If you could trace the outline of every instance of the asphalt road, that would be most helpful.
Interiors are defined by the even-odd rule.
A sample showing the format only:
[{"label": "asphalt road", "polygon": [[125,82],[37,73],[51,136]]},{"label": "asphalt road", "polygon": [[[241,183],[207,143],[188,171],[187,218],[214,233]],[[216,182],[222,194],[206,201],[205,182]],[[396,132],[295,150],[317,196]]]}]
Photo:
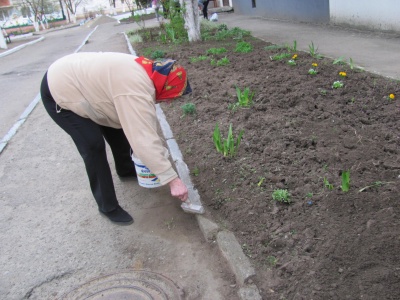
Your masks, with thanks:
[{"label": "asphalt road", "polygon": [[63,56],[74,52],[93,28],[85,27],[76,27],[65,30],[56,31],[43,35],[46,37],[42,41],[0,58],[0,88],[1,92],[0,101],[0,136],[3,137],[10,129],[25,109],[38,94],[41,80],[47,69],[53,61]]}]

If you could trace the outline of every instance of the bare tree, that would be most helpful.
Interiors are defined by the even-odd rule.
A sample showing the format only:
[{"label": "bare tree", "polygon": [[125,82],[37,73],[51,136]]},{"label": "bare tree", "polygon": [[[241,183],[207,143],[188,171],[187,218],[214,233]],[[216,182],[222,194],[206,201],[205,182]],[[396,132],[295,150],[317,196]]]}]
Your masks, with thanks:
[{"label": "bare tree", "polygon": [[33,23],[36,31],[39,31],[39,28],[38,23],[41,22],[43,29],[45,29],[44,24],[45,21],[46,23],[45,15],[46,13],[50,13],[54,11],[54,5],[48,0],[23,0],[19,2],[19,4],[21,11],[30,11],[31,15],[28,14],[29,19],[32,15],[33,19],[34,20],[31,20]]},{"label": "bare tree", "polygon": [[200,20],[199,15],[198,0],[180,0],[180,4],[185,8],[182,10],[185,23],[185,27],[188,33],[188,38],[190,42],[198,41],[201,40],[200,27]]},{"label": "bare tree", "polygon": [[72,16],[72,22],[75,23],[76,21],[76,12],[77,8],[80,4],[84,2],[84,0],[64,0],[64,2],[67,8],[68,20],[70,23],[71,21],[71,19],[70,12]]}]

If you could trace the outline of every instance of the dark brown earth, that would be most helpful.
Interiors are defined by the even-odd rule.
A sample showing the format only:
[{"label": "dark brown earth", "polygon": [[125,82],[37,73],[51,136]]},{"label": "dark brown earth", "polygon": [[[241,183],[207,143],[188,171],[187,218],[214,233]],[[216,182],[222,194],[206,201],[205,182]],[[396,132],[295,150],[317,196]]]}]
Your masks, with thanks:
[{"label": "dark brown earth", "polygon": [[[251,53],[234,53],[237,40],[210,41],[172,46],[150,41],[134,46],[139,55],[149,55],[153,49],[166,51],[165,57],[176,59],[187,69],[193,91],[192,95],[162,106],[191,172],[193,181],[207,210],[206,215],[225,228],[234,232],[257,271],[255,281],[265,299],[400,299],[400,155],[400,103],[400,83],[347,65],[335,64],[329,58],[315,59],[309,53],[297,52],[297,66],[289,66],[286,59],[282,61],[271,61],[270,56],[287,50],[264,50],[269,44],[251,37],[245,37],[255,47]],[[232,123],[234,136],[244,129],[243,139],[235,158],[226,158],[217,152],[212,139],[214,128],[218,122],[223,136],[227,137],[228,128]],[[253,106],[232,111],[228,106],[237,102],[235,86],[241,89],[248,87],[255,93]],[[286,189],[291,195],[291,204],[273,202],[272,194],[275,189]],[[225,47],[229,52],[219,55],[208,55],[208,59],[193,63],[191,59],[206,54],[207,49]],[[341,173],[350,170],[350,191],[341,191]],[[197,114],[184,116],[181,106],[186,103],[195,104]],[[210,58],[219,59],[226,56],[231,63],[227,66],[211,66]],[[308,71],[314,62],[318,64],[318,75],[309,75]],[[332,89],[332,83],[340,79],[345,85],[340,89]],[[334,187],[331,191],[324,185],[324,178]],[[341,70],[347,73],[346,79],[338,77]],[[398,99],[389,100],[388,95],[394,93]]]}]

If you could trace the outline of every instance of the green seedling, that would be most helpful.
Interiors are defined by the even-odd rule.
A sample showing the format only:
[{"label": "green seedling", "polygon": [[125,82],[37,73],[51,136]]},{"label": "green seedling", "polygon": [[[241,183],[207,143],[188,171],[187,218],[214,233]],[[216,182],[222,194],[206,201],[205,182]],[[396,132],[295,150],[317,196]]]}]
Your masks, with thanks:
[{"label": "green seedling", "polygon": [[283,52],[285,53],[274,54],[276,55],[270,56],[270,58],[271,60],[276,61],[280,61],[287,58],[291,57],[291,54],[289,53]]},{"label": "green seedling", "polygon": [[291,66],[295,66],[296,65],[296,61],[292,59],[287,62],[287,64]]},{"label": "green seedling", "polygon": [[328,180],[324,177],[323,180],[324,186],[329,190],[333,190],[334,188],[335,187],[331,184],[330,184]]},{"label": "green seedling", "polygon": [[227,139],[222,139],[219,127],[217,122],[213,135],[213,138],[214,144],[218,152],[222,153],[224,157],[234,157],[236,154],[241,141],[242,136],[244,132],[243,130],[240,131],[238,137],[235,139],[233,136],[232,128],[232,124],[230,124]]},{"label": "green seedling", "polygon": [[288,46],[287,49],[289,52],[297,52],[297,41],[295,40],[293,41],[293,45],[292,47]]},{"label": "green seedling", "polygon": [[341,176],[342,182],[341,188],[343,192],[348,192],[350,187],[350,172],[348,169],[347,171],[343,171]]},{"label": "green seedling", "polygon": [[195,167],[192,172],[192,173],[194,176],[198,176],[200,172],[199,168],[197,167]]},{"label": "green seedling", "polygon": [[238,105],[241,107],[249,107],[253,104],[252,103],[255,92],[250,92],[250,90],[247,86],[242,92],[239,87],[236,86],[236,90],[238,101]]},{"label": "green seedling", "polygon": [[359,192],[362,192],[370,188],[379,187],[380,187],[384,185],[393,183],[395,182],[387,182],[378,181],[374,182],[374,183],[370,185],[360,189]]},{"label": "green seedling", "polygon": [[139,34],[132,34],[134,35],[130,35],[129,38],[130,43],[134,44],[135,43],[142,43],[143,41],[143,39],[141,35]]},{"label": "green seedling", "polygon": [[341,88],[345,85],[340,81],[335,81],[332,86],[332,88],[336,89]]},{"label": "green seedling", "polygon": [[181,108],[183,112],[183,116],[192,115],[196,114],[196,108],[195,104],[191,103],[187,103],[183,105],[182,104]]},{"label": "green seedling", "polygon": [[346,59],[342,56],[338,58],[333,61],[334,66],[335,64],[344,65],[345,63],[344,59]]},{"label": "green seedling", "polygon": [[318,54],[318,48],[315,47],[312,41],[311,44],[309,46],[309,52],[310,56],[314,58],[318,58],[318,59],[322,57],[320,56],[322,55]]},{"label": "green seedling", "polygon": [[219,54],[226,53],[227,51],[227,49],[222,47],[223,48],[211,48],[206,51],[207,54],[217,55]]},{"label": "green seedling", "polygon": [[316,75],[318,73],[317,70],[316,70],[312,68],[311,67],[308,71],[308,74],[312,75]]},{"label": "green seedling", "polygon": [[236,47],[234,51],[240,53],[248,53],[252,51],[253,49],[252,45],[250,43],[243,41],[241,41],[236,44]]},{"label": "green seedling", "polygon": [[349,65],[351,70],[354,70],[355,66],[353,61],[351,57],[349,60]]},{"label": "green seedling", "polygon": [[229,64],[230,62],[228,58],[226,57],[223,58],[219,60],[211,59],[211,62],[210,62],[212,66],[225,66]]},{"label": "green seedling", "polygon": [[261,177],[260,176],[259,181],[257,184],[258,187],[262,187],[261,186],[266,178],[265,177]]},{"label": "green seedling", "polygon": [[312,198],[313,197],[313,193],[312,192],[308,192],[306,195],[307,198]]},{"label": "green seedling", "polygon": [[269,45],[271,46],[266,46],[264,49],[267,51],[279,50],[286,49],[289,47],[286,45]]},{"label": "green seedling", "polygon": [[151,58],[154,59],[164,58],[165,57],[165,53],[163,51],[159,50],[155,50],[151,55]]},{"label": "green seedling", "polygon": [[327,94],[327,90],[323,89],[319,89],[321,95],[326,96]]},{"label": "green seedling", "polygon": [[266,262],[269,267],[275,267],[277,265],[278,259],[274,256],[269,256],[266,258]]},{"label": "green seedling", "polygon": [[273,200],[284,203],[291,203],[290,197],[290,193],[285,189],[276,189],[278,190],[274,190],[274,193],[273,191],[272,196]]},{"label": "green seedling", "polygon": [[205,55],[201,55],[197,57],[194,57],[190,58],[190,61],[193,63],[197,63],[197,62],[206,60],[209,58]]}]

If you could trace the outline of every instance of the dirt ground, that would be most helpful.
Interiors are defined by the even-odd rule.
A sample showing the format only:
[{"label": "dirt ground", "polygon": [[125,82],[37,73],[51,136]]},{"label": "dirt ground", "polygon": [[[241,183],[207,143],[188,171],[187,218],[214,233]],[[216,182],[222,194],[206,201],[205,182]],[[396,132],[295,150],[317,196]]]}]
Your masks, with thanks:
[{"label": "dirt ground", "polygon": [[[150,41],[135,46],[139,55],[147,55],[157,48],[166,51],[165,56],[178,60],[187,69],[193,91],[192,95],[162,106],[192,174],[192,178],[210,217],[224,227],[234,232],[257,271],[256,281],[264,299],[400,299],[400,239],[399,235],[400,155],[399,82],[363,71],[350,64],[341,64],[327,58],[313,58],[309,53],[297,52],[296,66],[287,65],[290,57],[278,62],[269,58],[276,54],[286,52],[286,49],[265,50],[267,43],[251,37],[245,37],[254,49],[249,53],[234,52],[237,40],[209,41],[173,47]],[[223,138],[227,137],[229,125],[232,124],[234,138],[243,129],[243,137],[236,156],[230,159],[217,152],[212,139],[214,128],[218,122]],[[242,90],[247,87],[255,93],[252,107],[232,110],[227,107],[237,102],[235,86]],[[273,201],[272,194],[276,189],[286,189],[290,194],[290,204]],[[343,171],[350,172],[350,191],[344,192],[341,188]],[[187,103],[195,104],[196,114],[184,116],[181,106]],[[218,60],[225,57],[231,62],[226,66],[212,66],[211,59]],[[228,52],[218,55],[207,54],[208,49],[225,47]],[[313,63],[318,63],[316,76],[307,74]],[[336,80],[345,84],[342,88],[331,88]],[[208,55],[206,60],[194,62],[200,55]],[[397,99],[389,100],[389,94],[394,94]],[[338,72],[346,72],[346,77],[340,77]]]}]

